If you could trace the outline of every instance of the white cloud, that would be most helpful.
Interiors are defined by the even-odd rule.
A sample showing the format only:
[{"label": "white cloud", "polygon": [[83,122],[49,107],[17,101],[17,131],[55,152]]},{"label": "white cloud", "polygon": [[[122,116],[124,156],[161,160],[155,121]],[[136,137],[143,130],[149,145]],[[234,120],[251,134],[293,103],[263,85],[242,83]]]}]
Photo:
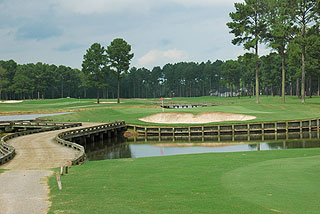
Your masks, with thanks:
[{"label": "white cloud", "polygon": [[185,52],[180,50],[174,49],[170,49],[165,51],[157,50],[152,50],[142,57],[138,59],[138,62],[137,67],[142,67],[151,68],[155,66],[162,66],[165,64],[170,63],[174,63],[188,60],[188,54]]},{"label": "white cloud", "polygon": [[59,0],[59,4],[64,8],[75,13],[82,14],[86,15],[96,13],[100,14],[107,13],[116,13],[126,11],[133,11],[131,10],[139,11],[141,12],[149,9],[150,3],[148,0],[135,0],[137,1],[129,0],[66,0]]},{"label": "white cloud", "polygon": [[150,10],[150,9],[159,7],[163,6],[174,5],[174,4],[187,7],[198,7],[196,6],[204,7],[211,6],[232,5],[236,2],[243,2],[243,0],[196,0],[198,1],[192,0],[163,0],[159,1],[155,0],[59,0],[59,5],[66,9],[75,13],[87,15],[96,13],[100,14],[107,13],[117,13],[125,11],[128,12],[137,12],[142,13]]},{"label": "white cloud", "polygon": [[210,6],[227,5],[233,5],[233,3],[238,2],[243,2],[243,0],[195,0],[174,0],[174,2],[175,2],[182,5],[190,7],[193,6]]}]

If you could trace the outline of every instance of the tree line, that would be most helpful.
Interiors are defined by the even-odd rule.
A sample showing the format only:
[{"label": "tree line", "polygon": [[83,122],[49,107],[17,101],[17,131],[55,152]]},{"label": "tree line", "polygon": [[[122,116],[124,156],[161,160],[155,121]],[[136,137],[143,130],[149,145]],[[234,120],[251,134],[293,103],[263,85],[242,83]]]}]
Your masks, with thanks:
[{"label": "tree line", "polygon": [[307,51],[308,45],[313,49],[313,44],[318,39],[310,37],[309,33],[319,38],[319,24],[320,0],[245,0],[244,3],[234,3],[236,11],[229,14],[233,22],[226,23],[235,37],[231,42],[236,45],[242,44],[246,50],[254,49],[255,57],[255,74],[256,96],[256,102],[259,103],[259,62],[258,49],[260,43],[265,43],[270,47],[278,52],[281,58],[282,100],[283,104],[285,101],[285,90],[286,68],[285,64],[286,58],[286,52],[290,53],[288,47],[296,45],[297,51],[300,52],[301,60],[301,97],[302,103],[305,103],[305,86]]},{"label": "tree line", "polygon": [[[161,67],[157,66],[152,69],[140,68],[133,67],[127,72],[121,74],[120,91],[121,97],[126,98],[188,97],[203,96],[255,96],[255,54],[251,53],[247,53],[239,56],[237,60],[228,60],[224,61],[220,60],[203,62],[199,63],[193,62],[181,62],[173,64],[169,63]],[[100,98],[117,98],[118,90],[118,77],[109,71],[104,73],[103,78],[98,78],[101,84],[97,87],[94,85],[88,85],[88,78],[83,70],[75,69],[62,65],[58,66],[41,63],[20,65],[12,60],[7,61],[0,61],[0,89],[1,99],[31,99],[72,97],[77,98],[96,98],[98,93]],[[259,57],[259,81],[260,93],[264,95],[277,96],[281,96],[282,91],[281,66],[282,61],[280,54],[275,51],[267,55]],[[300,80],[301,76],[301,64],[299,49],[296,44],[288,46],[290,51],[286,53],[288,59],[284,66],[288,68],[285,83],[285,94],[300,96],[301,88]],[[319,96],[320,90],[320,53],[315,53],[320,51],[320,41],[317,37],[317,48],[312,48],[307,52],[306,65],[306,91],[309,96],[315,95]]]},{"label": "tree line", "polygon": [[[227,25],[235,36],[232,43],[236,45],[243,45],[245,49],[253,51],[240,56],[235,60],[221,60],[202,62],[181,62],[173,64],[169,63],[161,67],[157,66],[151,69],[132,67],[129,71],[130,61],[133,56],[130,45],[122,39],[118,38],[113,40],[109,46],[105,47],[98,43],[94,43],[85,53],[81,70],[63,66],[50,65],[42,63],[19,65],[12,60],[6,61],[0,61],[0,99],[31,99],[67,97],[92,98],[96,96],[99,103],[99,97],[106,98],[125,98],[176,97],[174,96],[189,97],[210,95],[221,96],[256,96],[256,102],[259,103],[259,95],[280,95],[284,103],[286,94],[299,96],[304,104],[306,95],[320,95],[320,40],[319,17],[320,5],[318,0],[245,0],[244,3],[235,3],[235,11],[229,14],[232,20]],[[275,52],[263,56],[258,56],[258,48],[263,42]]]}]

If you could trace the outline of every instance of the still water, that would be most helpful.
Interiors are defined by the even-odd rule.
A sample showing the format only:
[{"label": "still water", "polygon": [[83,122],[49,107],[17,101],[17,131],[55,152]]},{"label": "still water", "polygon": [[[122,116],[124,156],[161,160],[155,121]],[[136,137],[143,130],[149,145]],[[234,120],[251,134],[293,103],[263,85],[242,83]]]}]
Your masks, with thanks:
[{"label": "still water", "polygon": [[235,152],[265,150],[293,149],[296,148],[320,148],[320,139],[306,139],[272,142],[262,142],[256,143],[252,142],[240,143],[228,143],[206,142],[193,143],[182,141],[177,141],[173,143],[172,141],[165,141],[157,143],[150,143],[136,144],[128,142],[126,139],[121,139],[117,141],[105,142],[98,142],[87,144],[85,147],[88,161],[109,159],[149,157],[160,156],[178,155],[187,154],[206,153],[227,152]]},{"label": "still water", "polygon": [[0,116],[0,121],[4,121],[21,120],[33,120],[40,117],[53,116],[67,114],[72,112],[65,112],[63,113],[57,113],[41,114],[35,114],[19,115],[14,115]]}]

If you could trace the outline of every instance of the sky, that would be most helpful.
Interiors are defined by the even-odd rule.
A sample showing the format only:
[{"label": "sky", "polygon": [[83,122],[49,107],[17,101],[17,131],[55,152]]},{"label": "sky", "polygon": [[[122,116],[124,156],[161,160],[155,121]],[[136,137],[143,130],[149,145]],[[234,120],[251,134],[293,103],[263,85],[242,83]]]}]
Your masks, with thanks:
[{"label": "sky", "polygon": [[230,20],[229,13],[234,11],[234,3],[243,0],[44,0],[0,0],[0,59],[5,60],[12,59],[21,64],[41,62],[51,64],[68,66],[81,69],[84,54],[93,43],[97,42],[106,47],[116,38],[123,38],[131,45],[134,56],[131,62],[131,66],[144,67],[151,69],[155,66],[162,66],[168,63],[174,63],[184,61],[204,62],[209,61],[234,59],[245,52],[242,46],[236,46],[231,43],[233,36],[226,25]]}]

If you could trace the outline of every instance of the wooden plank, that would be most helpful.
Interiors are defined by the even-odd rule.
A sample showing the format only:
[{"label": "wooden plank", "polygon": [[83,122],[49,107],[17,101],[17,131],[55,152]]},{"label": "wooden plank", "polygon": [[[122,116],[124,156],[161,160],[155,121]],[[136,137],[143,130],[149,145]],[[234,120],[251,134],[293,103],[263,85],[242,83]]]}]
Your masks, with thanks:
[{"label": "wooden plank", "polygon": [[62,190],[62,185],[60,176],[58,172],[56,174],[56,178],[59,190]]}]

